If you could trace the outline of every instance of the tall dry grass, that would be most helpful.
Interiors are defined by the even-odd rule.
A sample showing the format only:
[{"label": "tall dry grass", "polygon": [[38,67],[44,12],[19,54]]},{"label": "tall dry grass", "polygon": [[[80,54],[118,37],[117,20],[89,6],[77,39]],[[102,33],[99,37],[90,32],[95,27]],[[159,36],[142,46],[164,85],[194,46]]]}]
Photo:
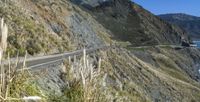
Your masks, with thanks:
[{"label": "tall dry grass", "polygon": [[87,55],[86,56],[86,52],[85,48],[83,51],[83,55],[81,58],[77,58],[75,55],[72,62],[72,60],[70,56],[67,64],[64,65],[69,67],[63,67],[63,74],[64,72],[66,76],[67,74],[67,80],[69,83],[69,88],[67,92],[66,91],[67,95],[65,95],[69,98],[68,101],[77,102],[107,102],[104,100],[106,100],[100,89],[102,88],[100,88],[101,74],[102,76],[101,69],[101,58],[99,58],[97,62],[95,61]]},{"label": "tall dry grass", "polygon": [[0,86],[0,96],[1,100],[6,100],[8,97],[9,85],[8,85],[12,80],[11,74],[10,71],[10,67],[8,71],[5,70],[5,66],[2,65],[2,60],[5,50],[6,52],[7,44],[8,28],[6,24],[4,23],[4,19],[2,18],[0,22],[0,33],[1,37],[0,48],[0,59],[1,69],[0,67],[1,71],[1,74],[0,83],[1,81]]},{"label": "tall dry grass", "polygon": [[[11,101],[9,102],[16,101],[24,101],[28,102],[28,100],[39,100],[42,98],[35,96],[29,96],[21,98],[14,98],[10,96],[13,93],[10,93],[13,85],[15,85],[15,82],[19,80],[25,80],[26,75],[25,77],[24,71],[26,56],[25,56],[23,64],[23,66],[22,70],[18,71],[17,67],[19,63],[18,54],[17,56],[15,64],[11,64],[9,53],[8,54],[8,59],[7,57],[8,65],[3,65],[2,61],[4,57],[7,47],[8,28],[8,26],[4,23],[4,19],[2,18],[0,22],[0,34],[1,38],[0,47],[0,79],[0,102],[6,102]],[[22,77],[19,77],[20,76]]]}]

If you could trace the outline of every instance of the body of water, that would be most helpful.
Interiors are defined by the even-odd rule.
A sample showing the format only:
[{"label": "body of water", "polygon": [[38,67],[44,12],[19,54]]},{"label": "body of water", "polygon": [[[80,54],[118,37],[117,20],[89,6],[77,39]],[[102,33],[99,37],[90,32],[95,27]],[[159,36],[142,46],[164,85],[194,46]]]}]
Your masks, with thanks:
[{"label": "body of water", "polygon": [[193,41],[196,45],[197,43],[197,47],[200,48],[200,41]]}]

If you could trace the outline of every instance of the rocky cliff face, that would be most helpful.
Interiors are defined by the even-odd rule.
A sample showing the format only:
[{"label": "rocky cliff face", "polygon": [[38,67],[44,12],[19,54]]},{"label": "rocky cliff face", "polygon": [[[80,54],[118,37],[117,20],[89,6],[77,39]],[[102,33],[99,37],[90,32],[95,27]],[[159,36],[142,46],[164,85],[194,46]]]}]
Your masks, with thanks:
[{"label": "rocky cliff face", "polygon": [[190,34],[190,37],[195,40],[196,40],[200,39],[200,35],[199,31],[200,33],[199,27],[200,29],[200,18],[195,16],[184,14],[179,13],[181,14],[176,13],[178,14],[167,14],[159,15],[162,19],[167,21],[173,24],[175,24],[181,27],[182,28]]},{"label": "rocky cliff face", "polygon": [[[116,47],[105,50],[99,51],[89,56],[94,61],[92,66],[97,67],[97,59],[102,58],[100,81],[96,82],[100,85],[98,93],[106,94],[105,95],[104,99],[108,99],[108,102],[167,102],[198,102],[200,99],[200,83],[200,73],[198,73],[199,68],[200,52],[198,49],[192,48],[175,48],[168,45],[162,46],[154,46],[157,45],[172,44],[179,45],[182,40],[188,41],[186,33],[178,27],[165,22],[144,9],[138,5],[127,0],[52,0],[8,0],[7,3],[0,1],[0,16],[4,17],[9,27],[9,40],[8,52],[15,56],[18,50],[22,56],[27,49],[30,55],[56,53],[66,51],[73,51],[84,47],[91,48],[108,45],[124,45],[120,48]],[[66,102],[69,97],[64,88],[68,86],[69,80],[62,80],[60,70],[64,66],[55,66],[46,67],[48,68],[36,82],[42,91],[42,95],[46,94],[51,95],[50,98],[55,97],[61,101]],[[70,90],[76,92],[78,90]],[[42,71],[37,71],[41,74]],[[141,46],[139,47],[132,47],[134,46]]]}]

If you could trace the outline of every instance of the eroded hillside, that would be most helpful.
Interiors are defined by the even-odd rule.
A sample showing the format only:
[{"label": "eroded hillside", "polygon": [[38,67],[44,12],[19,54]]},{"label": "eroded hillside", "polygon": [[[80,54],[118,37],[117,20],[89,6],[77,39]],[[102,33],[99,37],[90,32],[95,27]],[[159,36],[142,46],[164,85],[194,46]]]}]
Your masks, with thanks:
[{"label": "eroded hillside", "polygon": [[30,55],[35,54],[40,54],[55,53],[72,50],[79,49],[82,47],[93,47],[105,45],[111,43],[110,36],[108,33],[109,31],[107,30],[99,24],[88,14],[72,4],[68,1],[64,1],[60,0],[56,1],[48,1],[44,0],[40,1],[34,1],[30,0],[26,1],[22,0],[16,0],[18,1],[13,1],[6,4],[2,3],[1,8],[1,16],[5,18],[9,26],[10,30],[8,41],[9,41],[9,52],[16,56],[17,49],[22,56],[25,52],[26,49]]}]

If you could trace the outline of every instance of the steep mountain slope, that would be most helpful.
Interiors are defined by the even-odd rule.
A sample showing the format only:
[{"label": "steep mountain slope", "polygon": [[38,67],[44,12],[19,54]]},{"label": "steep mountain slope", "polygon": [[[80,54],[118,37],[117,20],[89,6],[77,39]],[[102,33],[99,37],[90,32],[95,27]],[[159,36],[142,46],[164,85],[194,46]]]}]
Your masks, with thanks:
[{"label": "steep mountain slope", "polygon": [[9,46],[8,50],[12,55],[16,55],[18,50],[21,56],[25,53],[25,50],[27,50],[29,54],[33,55],[36,54],[42,54],[55,53],[72,50],[79,49],[82,47],[93,47],[106,45],[111,43],[110,36],[107,30],[99,24],[88,14],[77,7],[73,5],[68,1],[44,1],[46,0],[38,1],[34,1],[30,0],[26,1],[20,0],[15,1],[10,1],[5,6],[3,2],[0,9],[0,16],[5,18],[9,26],[9,36],[8,40],[9,42]]},{"label": "steep mountain slope", "polygon": [[178,13],[176,14],[166,14],[160,15],[158,16],[162,18],[162,19],[167,21],[173,24],[175,24],[179,26],[188,32],[189,35],[190,33],[191,38],[195,40],[196,40],[200,39],[200,17],[198,17],[190,15]]},{"label": "steep mountain slope", "polygon": [[[172,44],[179,45],[182,40],[188,41],[186,33],[178,27],[165,22],[136,4],[126,0],[41,0],[7,0],[7,2],[0,1],[0,16],[5,18],[9,28],[9,33],[8,42],[9,40],[8,52],[15,56],[18,50],[21,55],[23,55],[27,49],[29,55],[60,53],[64,51],[74,51],[83,47],[90,48],[113,45],[107,49],[95,52],[87,57],[94,60],[92,67],[96,68],[98,63],[97,60],[102,58],[100,74],[101,72],[100,81],[97,82],[101,87],[94,87],[100,89],[95,93],[101,93],[106,95],[102,99],[108,99],[108,102],[191,102],[198,102],[200,97],[200,73],[198,73],[200,65],[200,50],[193,48],[172,47],[168,45],[162,46],[156,46],[154,45]],[[66,93],[65,89],[70,89],[69,84],[71,80],[63,80],[72,78],[68,75],[63,78],[60,70],[64,66],[54,65],[51,66],[46,66],[38,71],[41,77],[37,76],[34,85],[37,84],[40,90],[36,93],[42,92],[42,97],[47,96],[44,98],[54,98],[52,102],[56,102],[54,99],[60,99],[57,102],[66,102],[70,96]],[[25,94],[27,90],[23,90],[17,95],[21,97],[33,94]],[[80,95],[75,92],[81,92],[75,87],[72,93],[76,95]],[[76,58],[72,59],[68,61],[75,63]],[[67,71],[71,68],[66,65]],[[119,47],[118,44],[126,46]],[[131,47],[133,46],[141,46],[139,47]]]},{"label": "steep mountain slope", "polygon": [[128,41],[133,45],[137,45],[137,46],[141,45],[145,45],[166,44],[180,44],[181,40],[181,35],[186,37],[182,37],[183,39],[188,40],[187,38],[184,31],[177,27],[173,25],[168,24],[144,9],[138,5],[128,0],[92,0],[92,2],[87,0],[75,0],[71,0],[75,3],[84,7],[82,8],[86,8],[89,13],[94,16],[96,20],[100,23],[106,28],[110,30],[115,39],[124,41]]}]

